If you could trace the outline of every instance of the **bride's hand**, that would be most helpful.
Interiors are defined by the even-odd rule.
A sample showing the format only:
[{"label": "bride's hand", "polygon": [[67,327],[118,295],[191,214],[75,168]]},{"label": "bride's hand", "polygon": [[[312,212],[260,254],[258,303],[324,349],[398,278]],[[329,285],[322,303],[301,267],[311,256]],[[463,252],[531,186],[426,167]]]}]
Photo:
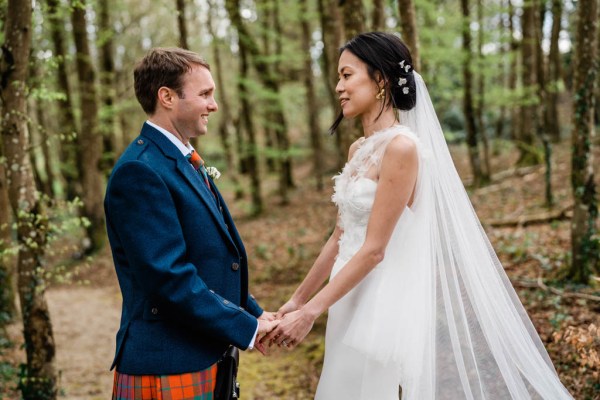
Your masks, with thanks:
[{"label": "bride's hand", "polygon": [[288,313],[282,320],[281,320],[277,328],[272,331],[268,334],[261,338],[260,342],[264,343],[268,342],[270,347],[273,344],[285,347],[289,349],[293,348],[301,342],[311,330],[314,324],[315,318],[302,309]]},{"label": "bride's hand", "polygon": [[280,307],[275,316],[278,319],[282,319],[285,315],[294,311],[298,310],[298,304],[292,299],[290,299],[290,300]]}]

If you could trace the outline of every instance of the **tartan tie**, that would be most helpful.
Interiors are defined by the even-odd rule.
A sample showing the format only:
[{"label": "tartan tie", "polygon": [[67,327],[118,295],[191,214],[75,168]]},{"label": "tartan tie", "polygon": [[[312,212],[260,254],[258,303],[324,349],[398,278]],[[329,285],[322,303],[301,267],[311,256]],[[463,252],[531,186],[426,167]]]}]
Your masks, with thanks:
[{"label": "tartan tie", "polygon": [[208,175],[204,163],[204,161],[199,154],[199,153],[192,149],[192,152],[186,155],[186,159],[190,162],[196,171],[200,173],[203,177],[206,185],[213,195],[214,197],[214,192],[213,192],[210,184],[208,179]]}]

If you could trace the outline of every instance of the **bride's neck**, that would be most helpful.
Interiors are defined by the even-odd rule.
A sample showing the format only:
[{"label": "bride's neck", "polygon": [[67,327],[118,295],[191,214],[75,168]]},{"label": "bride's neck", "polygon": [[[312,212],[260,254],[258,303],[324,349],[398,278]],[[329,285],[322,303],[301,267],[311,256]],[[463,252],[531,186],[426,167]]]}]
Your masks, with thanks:
[{"label": "bride's neck", "polygon": [[376,132],[386,129],[392,126],[398,122],[393,109],[385,110],[379,117],[375,116],[370,118],[365,118],[362,120],[363,132],[364,136],[368,137],[372,135]]}]

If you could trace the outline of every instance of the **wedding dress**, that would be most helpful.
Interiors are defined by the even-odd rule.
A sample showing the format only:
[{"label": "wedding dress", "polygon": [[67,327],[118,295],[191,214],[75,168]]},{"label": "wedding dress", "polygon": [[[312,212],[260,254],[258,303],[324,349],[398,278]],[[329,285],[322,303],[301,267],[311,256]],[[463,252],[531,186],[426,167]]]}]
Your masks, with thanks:
[{"label": "wedding dress", "polygon": [[397,400],[402,386],[402,400],[519,399],[572,399],[560,381],[546,351],[496,256],[477,218],[454,166],[423,80],[416,72],[417,104],[413,110],[400,113],[400,123],[362,140],[352,158],[336,178],[333,199],[339,210],[338,222],[343,232],[339,242],[339,251],[331,273],[332,279],[359,249],[365,240],[368,221],[377,189],[376,177],[387,145],[400,134],[415,142],[418,154],[418,175],[412,202],[401,214],[386,249],[384,259],[353,289],[330,308],[327,324],[324,364],[315,400]]}]

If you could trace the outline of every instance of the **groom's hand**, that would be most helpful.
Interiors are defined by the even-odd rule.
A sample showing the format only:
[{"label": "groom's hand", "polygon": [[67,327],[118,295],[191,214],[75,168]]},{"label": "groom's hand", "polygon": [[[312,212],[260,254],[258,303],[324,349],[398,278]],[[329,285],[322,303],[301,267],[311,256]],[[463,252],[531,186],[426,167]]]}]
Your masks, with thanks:
[{"label": "groom's hand", "polygon": [[280,322],[279,320],[267,320],[268,315],[264,316],[265,313],[272,314],[274,313],[263,312],[258,319],[258,330],[256,339],[254,344],[254,348],[255,348],[264,355],[267,355],[267,350],[265,346],[262,342],[262,338],[276,328]]},{"label": "groom's hand", "polygon": [[269,321],[273,321],[281,318],[277,318],[275,313],[273,312],[264,311],[258,319],[261,320]]}]

